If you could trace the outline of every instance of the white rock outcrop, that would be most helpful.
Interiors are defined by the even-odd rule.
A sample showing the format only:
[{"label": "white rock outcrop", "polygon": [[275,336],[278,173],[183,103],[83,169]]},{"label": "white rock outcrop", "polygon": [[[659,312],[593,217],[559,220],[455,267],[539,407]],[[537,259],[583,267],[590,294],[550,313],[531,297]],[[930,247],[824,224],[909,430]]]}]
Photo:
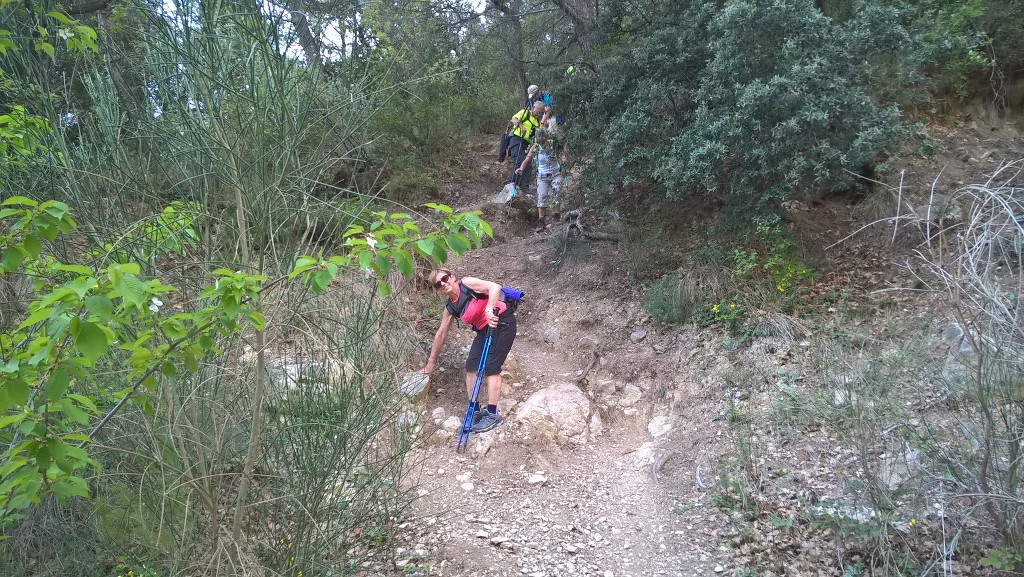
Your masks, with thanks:
[{"label": "white rock outcrop", "polygon": [[537,391],[519,406],[515,418],[528,427],[560,443],[584,444],[590,439],[590,418],[591,410],[590,401],[580,388],[570,383],[558,383]]}]

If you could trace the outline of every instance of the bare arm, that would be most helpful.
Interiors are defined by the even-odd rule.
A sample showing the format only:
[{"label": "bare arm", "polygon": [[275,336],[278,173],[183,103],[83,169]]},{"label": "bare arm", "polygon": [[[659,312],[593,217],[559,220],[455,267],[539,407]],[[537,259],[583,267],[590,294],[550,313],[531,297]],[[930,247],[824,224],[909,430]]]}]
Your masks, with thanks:
[{"label": "bare arm", "polygon": [[502,292],[500,284],[472,277],[463,277],[462,284],[472,290],[478,293],[483,293],[488,295],[487,305],[485,313],[489,326],[494,327],[498,326],[498,317],[494,312]]},{"label": "bare arm", "polygon": [[536,143],[532,143],[530,147],[520,166],[517,170],[518,173],[524,171],[531,158],[532,158],[537,145]]},{"label": "bare arm", "polygon": [[455,317],[445,308],[442,315],[441,323],[434,337],[428,359],[427,364],[417,372],[423,374],[430,374],[435,368],[436,362],[447,336],[449,330]]}]

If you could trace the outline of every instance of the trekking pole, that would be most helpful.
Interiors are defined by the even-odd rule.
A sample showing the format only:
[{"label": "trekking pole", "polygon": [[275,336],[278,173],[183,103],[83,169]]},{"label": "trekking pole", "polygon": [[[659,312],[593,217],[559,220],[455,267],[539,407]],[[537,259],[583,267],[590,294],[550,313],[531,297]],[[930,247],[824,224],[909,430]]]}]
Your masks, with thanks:
[{"label": "trekking pole", "polygon": [[468,445],[469,438],[474,419],[481,387],[484,377],[485,366],[491,343],[493,334],[493,327],[488,327],[481,353],[481,355],[471,395],[463,421],[458,440],[456,450],[457,453],[463,452]]}]

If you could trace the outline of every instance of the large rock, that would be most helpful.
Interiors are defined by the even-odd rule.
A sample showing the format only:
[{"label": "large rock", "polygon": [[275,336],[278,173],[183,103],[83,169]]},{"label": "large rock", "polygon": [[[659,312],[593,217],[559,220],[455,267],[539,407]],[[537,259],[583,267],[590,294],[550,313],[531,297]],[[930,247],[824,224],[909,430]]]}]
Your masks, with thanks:
[{"label": "large rock", "polygon": [[591,433],[589,424],[591,410],[590,401],[578,387],[570,383],[559,383],[537,391],[521,404],[516,413],[516,419],[544,435],[561,443],[583,444],[587,442]]},{"label": "large rock", "polygon": [[429,375],[413,372],[405,375],[399,384],[399,390],[412,402],[418,402],[425,399],[429,383]]}]

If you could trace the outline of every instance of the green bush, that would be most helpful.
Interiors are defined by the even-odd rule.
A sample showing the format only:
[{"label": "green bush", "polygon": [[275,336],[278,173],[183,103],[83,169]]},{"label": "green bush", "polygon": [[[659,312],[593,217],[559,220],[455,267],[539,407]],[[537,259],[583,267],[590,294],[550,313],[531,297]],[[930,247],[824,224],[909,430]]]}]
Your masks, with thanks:
[{"label": "green bush", "polygon": [[573,122],[568,146],[571,156],[585,164],[583,179],[597,201],[615,203],[620,190],[636,187],[671,198],[707,193],[723,200],[725,212],[742,223],[757,215],[775,212],[781,200],[813,190],[831,191],[851,188],[856,172],[899,144],[904,132],[892,99],[877,98],[871,86],[892,60],[908,48],[909,37],[899,25],[898,10],[868,2],[851,18],[840,22],[827,18],[809,1],[779,3],[768,0],[725,2],[706,0],[680,6],[670,3],[648,3],[641,19],[624,7],[630,2],[613,2],[604,13],[598,75],[575,75],[555,96],[568,104]]}]

